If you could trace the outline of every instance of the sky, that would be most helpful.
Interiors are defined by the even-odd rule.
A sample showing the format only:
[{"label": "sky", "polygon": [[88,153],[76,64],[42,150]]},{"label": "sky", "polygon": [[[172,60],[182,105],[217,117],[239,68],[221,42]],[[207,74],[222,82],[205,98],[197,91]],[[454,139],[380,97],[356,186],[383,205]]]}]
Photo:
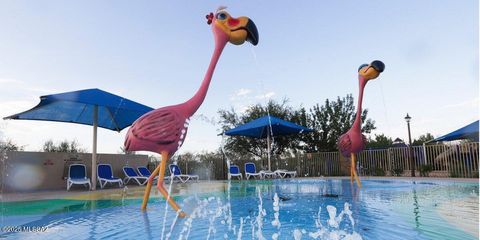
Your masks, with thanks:
[{"label": "sky", "polygon": [[[377,59],[385,62],[385,70],[378,79],[369,82],[365,90],[363,107],[369,109],[369,117],[375,121],[377,129],[371,135],[382,133],[393,138],[409,139],[404,117],[407,113],[412,117],[411,128],[413,139],[428,132],[438,137],[479,119],[479,3],[475,0],[431,0],[299,1],[88,1],[20,1],[0,1],[0,117],[5,117],[31,108],[39,102],[39,96],[91,88],[99,88],[155,108],[181,103],[193,96],[203,78],[213,50],[213,39],[210,27],[206,23],[205,15],[221,6],[228,6],[227,11],[234,16],[248,16],[256,23],[260,38],[258,46],[247,44],[239,46],[227,45],[216,68],[206,99],[192,119],[187,137],[180,152],[198,152],[218,149],[220,142],[217,110],[233,108],[240,111],[255,103],[265,104],[268,99],[281,100],[288,97],[290,106],[309,108],[316,104],[352,93],[354,97],[358,96],[357,67]],[[35,121],[0,120],[0,138],[12,140],[29,151],[39,151],[46,140],[76,140],[87,150],[92,150],[92,127],[75,124]],[[116,153],[120,151],[127,129],[120,132],[98,129],[98,153]]]}]

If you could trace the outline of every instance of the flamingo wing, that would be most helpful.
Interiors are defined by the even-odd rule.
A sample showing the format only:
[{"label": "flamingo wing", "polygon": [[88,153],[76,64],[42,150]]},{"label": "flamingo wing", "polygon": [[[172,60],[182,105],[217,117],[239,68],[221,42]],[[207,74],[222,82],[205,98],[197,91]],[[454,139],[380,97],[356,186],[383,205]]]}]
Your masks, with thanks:
[{"label": "flamingo wing", "polygon": [[338,141],[338,147],[342,154],[347,157],[349,156],[351,152],[352,142],[349,134],[345,134],[341,135]]},{"label": "flamingo wing", "polygon": [[134,123],[131,128],[131,133],[137,138],[141,140],[147,141],[162,145],[171,144],[178,141],[180,139],[180,135],[184,126],[184,121],[177,112],[170,109],[158,109],[150,112],[144,115],[136,121]]}]

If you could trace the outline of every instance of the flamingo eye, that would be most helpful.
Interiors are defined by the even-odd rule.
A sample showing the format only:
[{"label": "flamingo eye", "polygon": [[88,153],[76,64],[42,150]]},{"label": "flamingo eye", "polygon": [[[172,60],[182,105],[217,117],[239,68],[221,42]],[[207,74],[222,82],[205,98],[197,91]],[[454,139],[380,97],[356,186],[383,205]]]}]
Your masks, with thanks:
[{"label": "flamingo eye", "polygon": [[216,19],[221,20],[225,20],[227,18],[227,14],[223,13],[225,12],[219,12],[221,13],[217,13],[216,18]]},{"label": "flamingo eye", "polygon": [[359,66],[358,71],[358,72],[363,68],[369,65],[367,64],[363,64]]}]

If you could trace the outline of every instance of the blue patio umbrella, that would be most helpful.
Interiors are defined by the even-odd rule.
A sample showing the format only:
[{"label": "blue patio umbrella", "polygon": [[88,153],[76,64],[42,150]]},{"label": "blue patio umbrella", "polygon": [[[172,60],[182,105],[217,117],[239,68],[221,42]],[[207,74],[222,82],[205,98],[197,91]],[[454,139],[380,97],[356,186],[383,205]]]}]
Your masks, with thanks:
[{"label": "blue patio umbrella", "polygon": [[478,141],[479,137],[479,120],[476,121],[465,126],[452,132],[442,136],[428,142],[450,141],[456,140],[467,139],[474,141]]},{"label": "blue patio umbrella", "polygon": [[93,189],[95,189],[96,175],[96,159],[97,137],[97,127],[99,127],[119,132],[123,129],[129,126],[139,117],[153,109],[149,107],[114,94],[98,89],[87,89],[77,91],[41,96],[39,104],[31,109],[23,112],[6,117],[3,119],[28,120],[55,121],[60,122],[65,122],[89,125],[93,126],[92,168]]},{"label": "blue patio umbrella", "polygon": [[265,138],[267,139],[268,161],[268,169],[271,170],[270,155],[270,136],[276,136],[305,133],[314,131],[312,129],[304,127],[288,121],[283,120],[279,118],[267,115],[267,116],[262,117],[251,121],[224,132],[225,135],[232,136],[245,136],[257,138],[261,139]]}]

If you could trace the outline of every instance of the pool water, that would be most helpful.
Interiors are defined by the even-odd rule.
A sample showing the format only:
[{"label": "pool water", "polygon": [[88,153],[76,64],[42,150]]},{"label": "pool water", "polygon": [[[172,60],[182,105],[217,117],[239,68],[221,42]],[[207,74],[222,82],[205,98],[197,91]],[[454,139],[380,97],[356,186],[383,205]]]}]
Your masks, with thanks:
[{"label": "pool water", "polygon": [[[189,215],[183,219],[176,217],[176,213],[160,198],[151,198],[147,212],[140,212],[141,196],[94,200],[62,199],[2,203],[2,210],[0,238],[25,239],[189,239],[478,239],[478,199],[479,189],[478,182],[467,182],[447,180],[402,180],[378,179],[362,180],[363,186],[360,190],[347,179],[290,179],[282,180],[240,181],[224,182],[221,189],[207,193],[191,191],[186,194],[175,198]],[[7,228],[12,226],[27,228],[12,230]],[[32,227],[45,227],[38,230]]]}]

